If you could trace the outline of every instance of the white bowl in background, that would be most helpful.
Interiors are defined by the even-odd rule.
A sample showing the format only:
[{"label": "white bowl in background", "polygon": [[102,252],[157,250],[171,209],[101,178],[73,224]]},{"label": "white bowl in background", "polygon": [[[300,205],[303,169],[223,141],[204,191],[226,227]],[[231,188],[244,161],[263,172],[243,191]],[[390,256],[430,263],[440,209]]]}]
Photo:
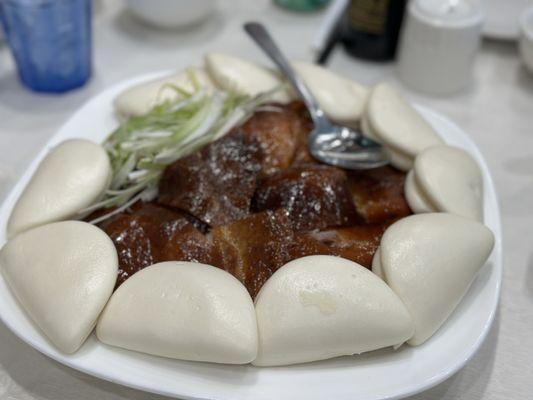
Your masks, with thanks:
[{"label": "white bowl in background", "polygon": [[199,22],[208,17],[214,8],[214,0],[127,0],[126,4],[129,10],[138,18],[144,22],[155,27],[167,29],[178,28],[192,25]]}]

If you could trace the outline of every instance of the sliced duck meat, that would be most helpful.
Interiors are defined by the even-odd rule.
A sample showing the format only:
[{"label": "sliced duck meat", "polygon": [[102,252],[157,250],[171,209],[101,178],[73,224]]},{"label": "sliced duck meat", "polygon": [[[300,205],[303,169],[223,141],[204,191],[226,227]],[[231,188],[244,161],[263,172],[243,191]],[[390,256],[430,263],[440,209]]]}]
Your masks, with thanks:
[{"label": "sliced duck meat", "polygon": [[320,250],[327,254],[342,257],[358,263],[363,266],[370,268],[374,254],[379,246],[382,235],[386,229],[394,220],[382,223],[374,224],[366,224],[357,226],[334,229],[318,232],[309,233],[304,236],[308,241],[314,240],[320,243],[324,247]]},{"label": "sliced duck meat", "polygon": [[374,223],[383,222],[391,219],[405,217],[412,213],[408,205],[404,196],[404,185],[406,174],[391,167],[385,167],[362,171],[348,171],[349,186],[357,211],[367,223]]},{"label": "sliced duck meat", "polygon": [[229,225],[214,228],[211,233],[216,250],[218,259],[214,261],[214,265],[222,268],[231,273],[245,285],[253,298],[267,279],[279,268],[291,259],[289,251],[295,240],[295,236],[285,210],[277,210],[273,211],[269,210],[255,214]]},{"label": "sliced duck meat", "polygon": [[177,161],[166,169],[159,185],[159,203],[183,210],[211,226],[219,226],[234,222],[249,215],[251,199],[256,188],[257,176],[261,169],[262,156],[260,147],[256,141],[241,132],[233,132],[198,151]]},{"label": "sliced duck meat", "polygon": [[181,261],[193,261],[211,264],[213,248],[209,241],[193,224],[190,217],[181,212],[167,209],[152,203],[137,203],[131,211],[118,214],[100,223],[99,227],[105,231],[114,242],[119,258],[119,270],[117,282],[117,287],[133,274],[146,267],[158,262],[174,260]]},{"label": "sliced duck meat", "polygon": [[310,134],[314,127],[313,123],[310,117],[307,109],[304,103],[300,101],[295,101],[288,104],[287,107],[297,115],[298,115],[299,127],[297,139],[296,153],[295,154],[293,164],[295,166],[309,164],[318,164],[318,161],[312,157],[309,151],[308,139]]},{"label": "sliced duck meat", "polygon": [[242,132],[249,137],[253,138],[261,147],[263,157],[261,169],[261,176],[266,176],[285,168],[289,167],[294,160],[302,129],[301,118],[297,114],[287,107],[275,104],[269,104],[262,107],[264,111],[258,111],[241,126],[238,131]]},{"label": "sliced duck meat", "polygon": [[324,244],[319,240],[314,237],[311,233],[296,233],[293,242],[288,243],[288,247],[289,261],[303,257],[314,255],[332,255],[330,247]]},{"label": "sliced duck meat", "polygon": [[265,178],[260,181],[254,197],[253,208],[258,211],[283,208],[287,211],[289,218],[295,231],[302,231],[319,230],[329,227],[352,225],[357,222],[357,214],[350,198],[347,183],[346,173],[338,168],[321,165],[308,165],[297,167],[292,167]]},{"label": "sliced duck meat", "polygon": [[256,140],[260,144],[263,154],[261,176],[267,176],[293,165],[299,165],[317,162],[310,154],[308,146],[308,135],[314,127],[304,103],[300,101],[294,101],[286,105],[276,104],[267,104],[263,106],[238,129]]}]

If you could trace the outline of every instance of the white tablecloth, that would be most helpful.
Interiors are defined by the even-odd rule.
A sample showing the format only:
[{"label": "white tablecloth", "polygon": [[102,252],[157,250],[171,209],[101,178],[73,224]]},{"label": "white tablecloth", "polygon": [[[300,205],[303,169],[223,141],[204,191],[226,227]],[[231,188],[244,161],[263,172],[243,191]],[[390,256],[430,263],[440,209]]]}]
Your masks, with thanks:
[{"label": "white tablecloth", "polygon": [[[485,42],[478,58],[472,87],[464,93],[445,98],[425,97],[406,91],[413,100],[426,104],[450,117],[472,136],[484,154],[492,171],[499,192],[504,228],[504,252],[505,266],[502,296],[498,314],[488,337],[477,354],[460,372],[444,383],[411,399],[422,400],[445,399],[498,399],[533,400],[533,227],[533,75],[528,74],[520,64],[514,43]],[[121,1],[95,1],[94,34],[94,75],[89,84],[80,90],[60,96],[40,95],[25,90],[18,82],[12,61],[6,48],[0,44],[0,199],[4,197],[33,157],[70,114],[89,98],[117,81],[150,71],[183,67],[198,62],[206,51],[223,51],[263,61],[264,56],[241,31],[241,22],[250,19],[260,20],[268,25],[291,57],[310,60],[311,56],[308,46],[321,17],[320,13],[310,14],[289,13],[274,6],[271,1],[220,1],[217,13],[203,25],[191,30],[179,32],[161,32],[142,26],[123,9]],[[0,323],[0,399],[52,399],[156,399],[162,398],[112,384],[77,372],[50,360],[22,342]],[[395,81],[393,65],[354,61],[338,49],[330,63],[332,69],[369,85],[384,78]]]}]

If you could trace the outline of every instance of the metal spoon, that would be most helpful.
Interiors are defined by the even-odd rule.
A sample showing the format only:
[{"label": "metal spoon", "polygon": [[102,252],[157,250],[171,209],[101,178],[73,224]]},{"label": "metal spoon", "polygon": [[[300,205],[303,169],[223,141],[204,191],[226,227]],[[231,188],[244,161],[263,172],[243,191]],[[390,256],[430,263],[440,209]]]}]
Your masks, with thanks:
[{"label": "metal spoon", "polygon": [[360,133],[350,128],[334,124],[327,118],[308,88],[303,81],[295,72],[270,35],[262,24],[254,22],[244,24],[244,29],[273,61],[290,82],[306,105],[314,124],[314,128],[309,137],[309,148],[313,157],[325,163],[348,169],[369,169],[379,167],[388,164],[388,158],[381,145],[365,137]]}]

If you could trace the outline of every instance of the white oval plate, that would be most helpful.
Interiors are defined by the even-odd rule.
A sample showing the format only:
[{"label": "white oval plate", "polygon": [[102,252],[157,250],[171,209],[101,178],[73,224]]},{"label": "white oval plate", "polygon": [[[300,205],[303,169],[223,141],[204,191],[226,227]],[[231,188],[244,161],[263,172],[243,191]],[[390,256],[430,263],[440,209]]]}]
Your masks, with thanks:
[{"label": "white oval plate", "polygon": [[[75,355],[66,355],[59,352],[52,346],[28,318],[0,275],[0,317],[13,332],[34,348],[63,364],[106,380],[143,390],[184,399],[217,399],[238,400],[285,399],[304,398],[308,400],[330,398],[338,400],[370,400],[399,398],[419,392],[439,383],[461,368],[479,347],[488,331],[494,316],[498,300],[502,268],[501,232],[499,210],[494,186],[486,163],[475,145],[464,132],[444,117],[424,107],[417,107],[448,143],[464,148],[476,158],[483,172],[485,188],[485,221],[495,234],[496,242],[494,251],[458,308],[436,335],[422,346],[413,348],[404,345],[398,352],[386,349],[362,355],[287,367],[267,368],[221,365],[180,361],[150,356],[106,346],[97,341],[93,334]],[[14,203],[40,161],[52,146],[68,138],[79,137],[101,142],[117,124],[112,105],[114,97],[125,88],[141,81],[162,75],[158,73],[143,76],[115,85],[92,99],[73,115],[39,154],[13,189],[0,209],[0,244],[4,244],[6,223]]]}]

